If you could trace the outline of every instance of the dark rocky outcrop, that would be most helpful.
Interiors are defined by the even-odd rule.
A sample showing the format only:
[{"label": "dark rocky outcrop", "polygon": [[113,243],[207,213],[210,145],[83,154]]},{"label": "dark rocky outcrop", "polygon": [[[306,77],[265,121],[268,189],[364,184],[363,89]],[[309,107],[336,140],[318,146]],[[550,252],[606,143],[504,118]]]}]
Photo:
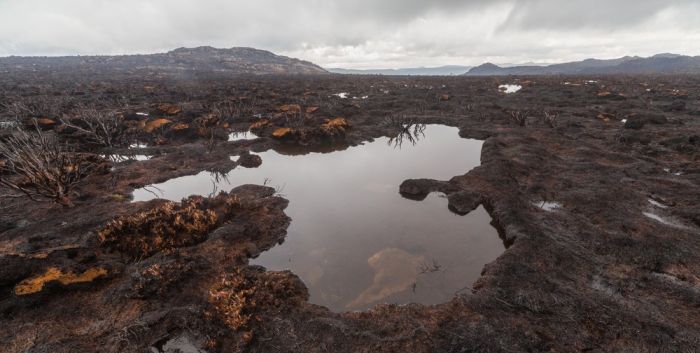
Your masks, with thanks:
[{"label": "dark rocky outcrop", "polygon": [[101,56],[30,57],[23,57],[13,56],[0,59],[0,70],[7,71],[18,71],[45,72],[58,70],[72,72],[127,72],[137,70],[176,74],[181,74],[189,72],[215,72],[219,74],[253,74],[257,75],[268,74],[326,74],[326,70],[309,62],[278,55],[267,51],[252,48],[238,47],[227,49],[219,49],[211,47],[198,47],[196,48],[179,48],[166,53],[139,55]]}]

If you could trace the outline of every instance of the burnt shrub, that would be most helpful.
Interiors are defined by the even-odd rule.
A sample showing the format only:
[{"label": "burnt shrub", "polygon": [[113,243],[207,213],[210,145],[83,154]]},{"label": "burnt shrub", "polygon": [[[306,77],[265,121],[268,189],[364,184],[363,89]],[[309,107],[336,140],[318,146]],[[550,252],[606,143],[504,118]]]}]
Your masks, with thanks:
[{"label": "burnt shrub", "polygon": [[148,210],[119,217],[111,221],[98,232],[99,239],[104,247],[127,254],[135,259],[145,258],[156,253],[194,245],[203,242],[211,231],[215,229],[219,224],[232,216],[233,209],[238,203],[237,197],[223,193],[213,198],[206,198],[199,196],[192,196],[179,202],[168,201]]},{"label": "burnt shrub", "polygon": [[3,194],[2,197],[18,197],[25,196],[35,201],[53,201],[66,206],[73,206],[70,197],[75,186],[85,178],[105,165],[104,160],[92,154],[75,153],[66,146],[58,142],[54,135],[44,133],[37,127],[36,132],[32,133],[19,129],[15,131],[4,141],[0,141],[0,185],[13,190],[15,194]]}]

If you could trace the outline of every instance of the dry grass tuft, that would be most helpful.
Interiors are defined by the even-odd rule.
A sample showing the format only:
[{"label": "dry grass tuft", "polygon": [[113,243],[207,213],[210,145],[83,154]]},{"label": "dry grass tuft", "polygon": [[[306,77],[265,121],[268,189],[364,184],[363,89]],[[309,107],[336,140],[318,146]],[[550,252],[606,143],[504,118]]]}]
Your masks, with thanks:
[{"label": "dry grass tuft", "polygon": [[225,275],[210,289],[209,300],[214,309],[212,313],[230,328],[240,334],[241,344],[246,345],[251,342],[254,337],[253,333],[259,326],[265,314],[273,314],[292,309],[299,306],[304,301],[308,299],[308,294],[303,284],[296,278],[285,272],[268,272],[255,268],[237,268],[233,273]]}]

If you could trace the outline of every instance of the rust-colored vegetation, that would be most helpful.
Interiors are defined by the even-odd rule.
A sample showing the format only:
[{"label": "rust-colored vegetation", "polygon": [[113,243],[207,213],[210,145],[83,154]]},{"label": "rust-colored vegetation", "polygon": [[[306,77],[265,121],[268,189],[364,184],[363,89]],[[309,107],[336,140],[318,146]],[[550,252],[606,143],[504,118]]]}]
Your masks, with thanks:
[{"label": "rust-colored vegetation", "polygon": [[254,337],[253,332],[261,322],[264,313],[271,314],[271,310],[277,313],[287,311],[299,306],[308,299],[308,294],[303,284],[298,279],[287,272],[265,272],[260,269],[248,267],[244,268],[237,268],[233,273],[224,275],[210,290],[209,301],[213,307],[212,314],[233,330],[241,335],[243,343],[248,344]]},{"label": "rust-colored vegetation", "polygon": [[116,218],[110,222],[98,232],[100,240],[105,247],[128,254],[134,258],[141,258],[150,256],[161,251],[170,251],[181,247],[192,246],[205,240],[209,232],[232,215],[232,209],[238,202],[237,198],[223,193],[216,197],[211,199],[198,196],[193,196],[180,202],[166,202],[152,209]]}]

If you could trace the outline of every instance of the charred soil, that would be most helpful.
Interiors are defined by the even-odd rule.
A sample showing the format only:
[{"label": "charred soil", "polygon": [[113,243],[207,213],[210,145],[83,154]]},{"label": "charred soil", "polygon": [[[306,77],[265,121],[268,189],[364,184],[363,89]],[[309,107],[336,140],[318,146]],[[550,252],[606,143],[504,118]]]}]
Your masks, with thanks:
[{"label": "charred soil", "polygon": [[[319,352],[697,352],[700,342],[700,77],[536,77],[528,78],[295,76],[174,79],[157,75],[124,75],[117,77],[42,77],[3,75],[0,79],[0,102],[4,108],[0,141],[7,141],[16,125],[34,134],[37,128],[64,143],[66,153],[92,154],[101,166],[72,185],[64,206],[49,200],[32,201],[6,186],[0,192],[0,267],[0,346],[3,352],[174,352],[179,351]],[[484,139],[480,166],[448,180],[407,180],[399,188],[404,196],[419,200],[435,190],[447,194],[451,211],[463,215],[483,204],[509,247],[499,258],[485,267],[478,282],[463,284],[471,289],[440,305],[380,305],[366,312],[336,313],[309,303],[306,287],[293,273],[269,271],[249,264],[249,259],[283,241],[290,221],[283,211],[289,202],[270,187],[247,185],[177,201],[130,202],[133,189],[206,170],[220,176],[235,168],[253,167],[266,162],[252,153],[273,149],[286,154],[338,151],[384,135],[409,142],[412,130],[421,124],[441,124],[458,127],[462,137]],[[12,169],[9,157],[1,156],[0,177],[31,189],[31,182]],[[148,160],[109,161],[98,157],[112,154],[149,156]],[[230,133],[250,130],[259,138],[227,142]],[[509,95],[498,90],[500,84],[518,84],[523,89]],[[86,107],[108,113],[87,121]]]}]

